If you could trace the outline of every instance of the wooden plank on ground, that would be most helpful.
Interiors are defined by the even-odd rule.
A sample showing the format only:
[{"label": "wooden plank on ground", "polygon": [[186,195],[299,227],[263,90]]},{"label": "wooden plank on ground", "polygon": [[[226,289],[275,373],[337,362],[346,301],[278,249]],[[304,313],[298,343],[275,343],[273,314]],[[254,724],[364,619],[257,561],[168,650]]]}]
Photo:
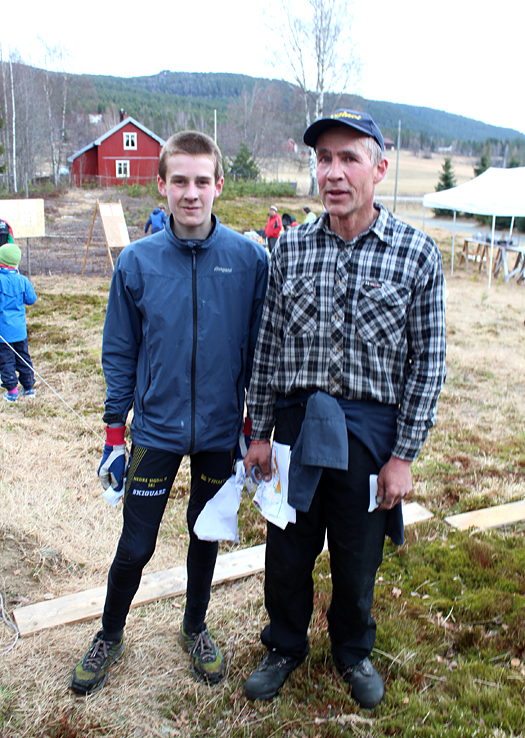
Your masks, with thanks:
[{"label": "wooden plank on ground", "polygon": [[410,503],[403,503],[403,515],[404,525],[406,526],[422,522],[435,516],[431,512],[417,502],[412,502]]},{"label": "wooden plank on ground", "polygon": [[[93,589],[14,609],[13,614],[21,636],[27,636],[58,625],[75,623],[102,616],[106,592],[106,586]],[[186,590],[186,566],[180,566],[164,571],[143,575],[139,589],[132,603],[132,607],[147,604],[154,601],[184,594]],[[247,548],[218,556],[212,584],[216,585],[261,572],[264,568],[264,545]]]},{"label": "wooden plank on ground", "polygon": [[502,526],[513,524],[525,520],[525,500],[510,503],[445,517],[445,521],[454,527],[460,530],[467,530],[470,528],[482,529],[504,527]]},{"label": "wooden plank on ground", "polygon": [[[102,615],[106,592],[105,586],[14,609],[13,614],[21,636],[27,636],[60,625],[74,623],[96,618]],[[217,585],[262,572],[264,568],[265,544],[218,555],[212,584]],[[183,595],[186,590],[186,566],[178,566],[164,571],[143,575],[139,589],[132,603],[132,607],[144,605],[157,600]],[[432,513],[417,503],[403,504],[403,513],[405,525],[410,525],[433,517]]]}]

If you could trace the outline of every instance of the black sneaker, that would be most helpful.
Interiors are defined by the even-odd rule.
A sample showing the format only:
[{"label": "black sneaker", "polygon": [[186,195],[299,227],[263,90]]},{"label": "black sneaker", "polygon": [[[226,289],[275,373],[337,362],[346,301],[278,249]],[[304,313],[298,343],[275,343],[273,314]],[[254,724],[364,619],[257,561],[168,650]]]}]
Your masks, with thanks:
[{"label": "black sneaker", "polygon": [[107,679],[109,669],[114,662],[120,657],[124,650],[123,635],[118,642],[103,640],[103,631],[101,630],[95,636],[89,649],[83,658],[75,667],[72,673],[69,687],[78,694],[89,695],[97,691],[103,687]]},{"label": "black sneaker", "polygon": [[224,676],[225,670],[224,659],[219,649],[216,647],[206,626],[200,633],[186,633],[181,625],[179,636],[179,641],[185,651],[190,654],[192,671],[197,678],[205,680],[213,684],[218,683]]},{"label": "black sneaker", "polygon": [[384,685],[382,679],[371,663],[369,659],[366,658],[354,666],[345,668],[341,663],[335,663],[344,681],[350,686],[352,698],[362,707],[366,709],[371,709],[379,704],[383,699],[385,694]]},{"label": "black sneaker", "polygon": [[284,684],[289,675],[304,661],[305,657],[299,659],[281,654],[275,650],[271,650],[267,655],[261,664],[251,675],[246,681],[244,689],[245,696],[250,700],[271,700],[276,696]]}]

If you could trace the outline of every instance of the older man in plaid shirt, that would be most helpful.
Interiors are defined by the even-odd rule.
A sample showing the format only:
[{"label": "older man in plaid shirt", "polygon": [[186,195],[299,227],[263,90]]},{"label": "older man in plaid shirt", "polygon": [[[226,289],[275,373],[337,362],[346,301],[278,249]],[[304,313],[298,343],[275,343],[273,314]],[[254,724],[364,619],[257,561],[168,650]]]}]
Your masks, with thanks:
[{"label": "older man in plaid shirt", "polygon": [[[309,646],[307,632],[313,608],[312,571],[327,534],[334,592],[327,616],[334,663],[358,704],[369,709],[380,703],[384,696],[384,682],[369,660],[377,627],[371,613],[375,576],[380,563],[386,534],[399,544],[404,539],[401,502],[412,490],[410,464],[417,456],[435,420],[436,403],[445,377],[445,333],[444,282],[441,256],[432,239],[399,220],[374,200],[375,187],[387,174],[383,135],[368,114],[339,109],[330,117],[317,120],[305,131],[304,142],[316,150],[319,190],[325,211],[316,222],[295,228],[282,235],[272,255],[269,285],[260,329],[247,407],[252,421],[252,444],[244,461],[248,472],[257,464],[270,479],[270,439],[292,446],[292,468],[306,471],[306,480],[314,468],[305,466],[304,447],[324,441],[323,433],[336,415],[342,418],[344,461],[321,463],[310,489],[293,489],[295,476],[291,473],[290,488],[298,521],[283,530],[269,522],[267,531],[265,603],[271,621],[260,636],[268,655],[244,685],[248,699],[273,699],[289,675],[306,657]],[[370,512],[370,476],[377,475],[376,509]],[[323,406],[320,426],[309,424]],[[294,452],[301,446],[302,457],[294,464]]]}]

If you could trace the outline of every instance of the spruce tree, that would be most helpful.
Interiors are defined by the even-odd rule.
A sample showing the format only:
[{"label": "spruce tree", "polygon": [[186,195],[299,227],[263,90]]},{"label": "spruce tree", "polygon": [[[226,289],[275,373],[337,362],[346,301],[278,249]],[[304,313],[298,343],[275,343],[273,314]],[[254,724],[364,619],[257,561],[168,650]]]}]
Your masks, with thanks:
[{"label": "spruce tree", "polygon": [[[446,157],[443,162],[442,169],[439,175],[439,181],[435,188],[436,192],[438,192],[455,187],[457,182],[452,165],[452,161],[450,157]],[[441,217],[446,216],[452,216],[452,210],[434,209],[434,214]]]},{"label": "spruce tree", "polygon": [[243,142],[241,142],[235,159],[231,163],[227,173],[235,179],[250,180],[257,180],[259,173],[259,169],[255,161],[251,156],[248,146]]},{"label": "spruce tree", "polygon": [[488,169],[491,165],[491,157],[489,152],[485,151],[481,156],[479,162],[475,168],[474,166],[474,172],[476,178],[478,176]]}]

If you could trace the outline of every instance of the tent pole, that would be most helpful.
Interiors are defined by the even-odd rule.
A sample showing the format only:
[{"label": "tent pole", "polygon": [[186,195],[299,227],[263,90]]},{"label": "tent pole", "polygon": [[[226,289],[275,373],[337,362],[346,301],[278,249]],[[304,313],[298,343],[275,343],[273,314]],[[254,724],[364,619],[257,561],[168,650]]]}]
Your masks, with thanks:
[{"label": "tent pole", "polygon": [[511,222],[509,232],[509,244],[512,238],[513,228],[515,216],[512,216],[511,218]]},{"label": "tent pole", "polygon": [[453,276],[454,254],[455,238],[456,216],[456,210],[454,210],[453,213],[453,233],[452,248],[451,269],[451,276]]},{"label": "tent pole", "polygon": [[495,234],[495,228],[496,216],[494,213],[492,223],[492,228],[491,243],[489,263],[488,280],[488,290],[490,290],[491,282],[492,269],[493,257],[493,253]]}]

